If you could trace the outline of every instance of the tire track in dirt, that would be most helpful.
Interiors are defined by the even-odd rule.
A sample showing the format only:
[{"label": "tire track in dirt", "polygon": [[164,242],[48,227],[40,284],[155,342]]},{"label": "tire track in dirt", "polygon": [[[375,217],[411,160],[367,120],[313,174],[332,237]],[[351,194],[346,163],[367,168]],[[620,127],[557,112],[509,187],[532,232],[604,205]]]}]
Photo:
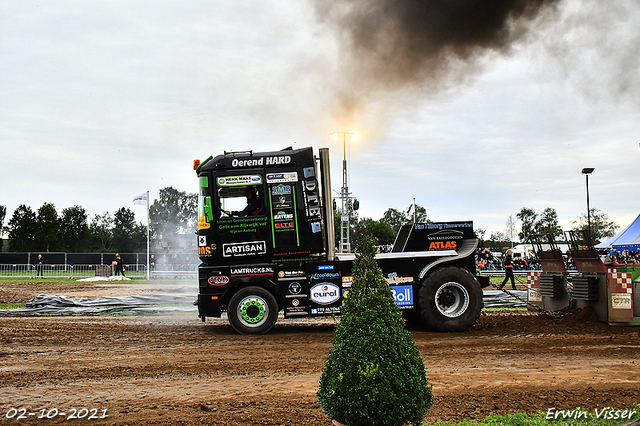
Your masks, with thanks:
[{"label": "tire track in dirt", "polygon": [[[193,314],[159,316],[68,316],[0,317],[0,401],[1,417],[12,407],[39,410],[45,408],[69,409],[81,407],[107,409],[110,417],[86,424],[181,424],[330,425],[330,421],[318,406],[315,394],[319,377],[334,334],[334,319],[284,321],[277,324],[272,333],[264,336],[239,336],[222,320],[208,320],[204,325]],[[414,339],[423,357],[437,402],[428,415],[427,421],[456,420],[504,413],[581,407],[588,410],[605,407],[630,408],[640,400],[640,328],[611,327],[596,320],[586,311],[560,320],[526,312],[484,314],[473,328],[464,333],[444,334],[413,330]],[[47,424],[65,423],[65,419],[59,418]]]}]

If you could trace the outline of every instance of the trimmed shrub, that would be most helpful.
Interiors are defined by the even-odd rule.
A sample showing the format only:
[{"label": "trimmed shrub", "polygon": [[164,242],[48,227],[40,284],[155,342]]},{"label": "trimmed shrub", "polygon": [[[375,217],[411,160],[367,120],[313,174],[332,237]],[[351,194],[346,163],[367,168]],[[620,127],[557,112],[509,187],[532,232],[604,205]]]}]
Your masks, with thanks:
[{"label": "trimmed shrub", "polygon": [[395,304],[392,292],[375,259],[375,249],[373,239],[367,236],[358,240],[356,257],[352,273],[353,279],[352,286],[343,304],[340,321],[320,379],[318,392],[319,404],[328,416],[334,420],[349,426],[382,425],[387,426],[402,425],[410,422],[416,425],[420,423],[433,403],[432,391],[427,379],[424,363],[410,333],[406,329],[399,307]]}]

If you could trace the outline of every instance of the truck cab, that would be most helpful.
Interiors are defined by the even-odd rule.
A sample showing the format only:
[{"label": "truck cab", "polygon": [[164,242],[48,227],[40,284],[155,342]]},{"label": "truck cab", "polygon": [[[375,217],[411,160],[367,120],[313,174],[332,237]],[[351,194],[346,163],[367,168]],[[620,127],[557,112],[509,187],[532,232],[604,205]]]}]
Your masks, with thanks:
[{"label": "truck cab", "polygon": [[[219,317],[226,311],[230,323],[238,333],[265,333],[274,325],[280,311],[287,318],[305,316],[339,315],[343,299],[348,296],[354,254],[336,253],[335,249],[328,149],[323,148],[315,158],[312,148],[286,149],[280,151],[264,152],[229,152],[194,163],[199,182],[198,205],[198,247],[201,263],[198,273],[199,288],[198,311],[200,318]],[[489,283],[475,276],[474,250],[477,246],[471,221],[405,225],[398,234],[393,252],[379,255],[378,261],[392,289],[399,307],[407,311],[407,316],[440,331],[460,331],[474,324],[482,307],[482,292],[480,282]]]}]

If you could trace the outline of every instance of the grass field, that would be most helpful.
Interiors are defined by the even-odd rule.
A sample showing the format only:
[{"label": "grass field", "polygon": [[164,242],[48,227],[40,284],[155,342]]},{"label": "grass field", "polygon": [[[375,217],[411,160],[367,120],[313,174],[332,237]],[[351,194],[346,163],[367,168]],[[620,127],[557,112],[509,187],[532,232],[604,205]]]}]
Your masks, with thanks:
[{"label": "grass field", "polygon": [[570,426],[612,426],[630,423],[636,425],[640,424],[640,402],[634,408],[627,410],[614,410],[605,406],[601,410],[591,412],[576,406],[575,410],[566,410],[562,412],[555,412],[550,410],[546,412],[539,412],[529,415],[523,413],[519,413],[506,415],[495,415],[487,417],[483,419],[471,419],[456,423],[446,422],[438,422],[434,425],[443,426],[540,426],[547,425]]}]

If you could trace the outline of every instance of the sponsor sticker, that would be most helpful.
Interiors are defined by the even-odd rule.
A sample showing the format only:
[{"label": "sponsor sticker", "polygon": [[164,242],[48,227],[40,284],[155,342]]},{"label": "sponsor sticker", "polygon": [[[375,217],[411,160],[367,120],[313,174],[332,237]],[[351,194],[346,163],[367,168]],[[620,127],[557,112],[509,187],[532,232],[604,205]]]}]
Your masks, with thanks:
[{"label": "sponsor sticker", "polygon": [[318,270],[334,270],[335,265],[320,265],[319,267],[318,265]]},{"label": "sponsor sticker", "polygon": [[208,283],[213,286],[221,286],[226,285],[229,281],[229,277],[224,275],[216,275],[208,278]]},{"label": "sponsor sticker", "polygon": [[328,305],[333,303],[339,300],[340,296],[340,291],[339,287],[333,284],[329,283],[321,283],[312,287],[310,291],[310,300],[318,304],[324,305]]},{"label": "sponsor sticker", "polygon": [[460,245],[461,241],[464,237],[462,232],[457,230],[447,230],[445,229],[428,236],[427,239],[429,242],[429,251],[447,250],[457,250]]},{"label": "sponsor sticker", "polygon": [[326,272],[322,273],[317,273],[310,275],[309,279],[318,281],[316,280],[330,279],[337,278],[340,276],[339,272]]},{"label": "sponsor sticker", "polygon": [[252,242],[232,243],[223,244],[223,257],[236,257],[258,255],[262,254],[266,254],[266,241],[250,241]]},{"label": "sponsor sticker", "polygon": [[290,229],[294,229],[295,227],[295,222],[291,221],[287,222],[275,222],[274,225],[275,230],[281,230]]},{"label": "sponsor sticker", "polygon": [[612,309],[632,309],[632,294],[628,293],[611,293],[611,305]]},{"label": "sponsor sticker", "polygon": [[410,284],[405,286],[392,286],[390,287],[394,297],[395,302],[399,307],[413,306],[413,288]]},{"label": "sponsor sticker", "polygon": [[280,209],[290,209],[292,206],[292,201],[285,196],[283,195],[279,195],[281,196],[274,197],[273,201],[274,203],[274,207]]},{"label": "sponsor sticker", "polygon": [[295,295],[300,293],[302,288],[299,282],[292,282],[291,284],[290,282],[288,289],[290,294],[294,294]]},{"label": "sponsor sticker", "polygon": [[428,251],[453,250],[457,250],[458,246],[458,241],[450,240],[446,241],[433,241],[429,243]]},{"label": "sponsor sticker", "polygon": [[528,301],[531,302],[541,302],[543,301],[542,294],[541,294],[539,289],[537,288],[529,288],[528,291]]},{"label": "sponsor sticker", "polygon": [[266,175],[266,179],[267,183],[275,183],[294,182],[298,181],[298,176],[296,171],[291,173],[270,173]]},{"label": "sponsor sticker", "polygon": [[311,311],[311,315],[325,315],[338,314],[340,313],[340,309],[339,305],[334,307],[322,307],[312,308]]},{"label": "sponsor sticker", "polygon": [[413,277],[399,277],[398,278],[397,273],[393,272],[393,273],[388,274],[386,281],[391,285],[410,282],[414,282]]},{"label": "sponsor sticker", "polygon": [[279,278],[287,278],[302,277],[305,275],[303,270],[280,270],[278,273]]},{"label": "sponsor sticker", "polygon": [[205,216],[198,216],[198,229],[206,229],[210,228],[210,224],[207,220],[207,217]]},{"label": "sponsor sticker", "polygon": [[274,276],[274,271],[273,267],[243,267],[241,268],[231,268],[231,276]]},{"label": "sponsor sticker", "polygon": [[278,211],[273,217],[275,221],[283,221],[292,220],[294,219],[294,215],[291,213],[289,213],[289,214],[282,211]]},{"label": "sponsor sticker", "polygon": [[218,186],[222,187],[233,186],[262,184],[262,177],[259,175],[245,175],[241,176],[217,177],[217,182]]},{"label": "sponsor sticker", "polygon": [[352,284],[352,276],[343,276],[342,279],[342,286],[345,288],[350,288]]},{"label": "sponsor sticker", "polygon": [[198,247],[198,252],[200,256],[211,256],[212,253],[211,248],[212,247]]},{"label": "sponsor sticker", "polygon": [[271,192],[272,195],[283,195],[290,194],[292,193],[292,189],[290,185],[285,185],[282,184],[272,187]]}]

